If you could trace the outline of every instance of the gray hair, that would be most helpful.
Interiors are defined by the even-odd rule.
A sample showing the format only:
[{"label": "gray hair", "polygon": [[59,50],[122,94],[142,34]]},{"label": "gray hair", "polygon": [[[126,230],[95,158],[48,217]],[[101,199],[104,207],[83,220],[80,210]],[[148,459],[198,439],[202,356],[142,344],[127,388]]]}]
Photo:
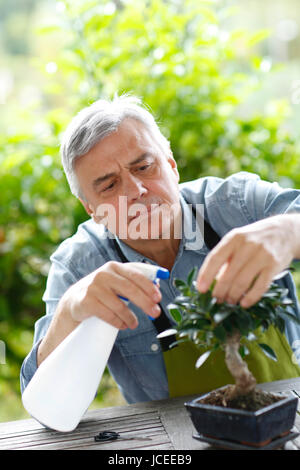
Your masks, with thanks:
[{"label": "gray hair", "polygon": [[72,192],[76,197],[85,198],[81,191],[75,171],[75,163],[76,159],[86,154],[99,142],[104,138],[117,130],[120,125],[125,118],[131,118],[143,123],[153,136],[164,152],[168,152],[170,148],[168,140],[162,134],[154,118],[150,112],[142,106],[140,98],[127,95],[116,96],[110,101],[102,99],[98,100],[82,110],[74,117],[64,133],[61,143],[61,154],[63,167]]}]

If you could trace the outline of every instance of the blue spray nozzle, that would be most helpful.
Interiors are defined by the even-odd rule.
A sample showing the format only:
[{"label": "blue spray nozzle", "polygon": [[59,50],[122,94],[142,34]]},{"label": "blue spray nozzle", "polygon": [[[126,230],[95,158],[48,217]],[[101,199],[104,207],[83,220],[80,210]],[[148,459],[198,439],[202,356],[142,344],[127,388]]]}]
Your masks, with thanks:
[{"label": "blue spray nozzle", "polygon": [[169,271],[167,269],[163,268],[160,268],[158,269],[156,274],[157,278],[162,279],[168,279],[170,275]]}]

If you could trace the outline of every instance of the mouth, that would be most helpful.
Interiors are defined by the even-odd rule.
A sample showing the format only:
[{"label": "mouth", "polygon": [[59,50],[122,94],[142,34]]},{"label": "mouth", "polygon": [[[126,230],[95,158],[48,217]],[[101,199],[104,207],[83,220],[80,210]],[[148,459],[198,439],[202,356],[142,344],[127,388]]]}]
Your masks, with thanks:
[{"label": "mouth", "polygon": [[129,222],[138,218],[142,218],[151,216],[151,215],[159,209],[161,205],[160,203],[152,203],[149,205],[144,205],[142,209],[140,206],[140,204],[136,211],[137,212],[136,215],[132,216],[129,216],[128,219]]}]

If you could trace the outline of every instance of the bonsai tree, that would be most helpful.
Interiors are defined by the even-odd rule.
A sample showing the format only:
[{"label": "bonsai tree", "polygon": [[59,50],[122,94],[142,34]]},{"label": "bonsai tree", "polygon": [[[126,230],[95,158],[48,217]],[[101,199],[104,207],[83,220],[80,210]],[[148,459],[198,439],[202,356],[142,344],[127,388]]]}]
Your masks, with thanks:
[{"label": "bonsai tree", "polygon": [[[248,396],[255,390],[256,380],[244,359],[249,352],[244,340],[255,341],[264,353],[273,360],[278,360],[275,351],[268,345],[259,341],[259,336],[253,332],[260,331],[264,332],[272,325],[284,333],[286,319],[300,323],[296,317],[287,311],[287,307],[294,303],[287,296],[288,290],[273,282],[268,290],[256,304],[246,310],[239,305],[233,305],[225,302],[220,304],[212,295],[213,285],[205,294],[198,292],[194,279],[198,268],[194,268],[189,274],[186,282],[180,279],[175,279],[174,286],[179,289],[180,294],[168,308],[172,316],[177,323],[174,327],[161,333],[159,337],[177,334],[174,345],[186,341],[191,341],[196,345],[206,349],[201,354],[195,365],[197,369],[207,360],[211,353],[219,348],[223,349],[225,353],[225,363],[235,381],[235,385],[228,387],[223,398],[223,406],[229,401],[244,396]],[[287,274],[286,270],[273,280],[277,280]]]}]

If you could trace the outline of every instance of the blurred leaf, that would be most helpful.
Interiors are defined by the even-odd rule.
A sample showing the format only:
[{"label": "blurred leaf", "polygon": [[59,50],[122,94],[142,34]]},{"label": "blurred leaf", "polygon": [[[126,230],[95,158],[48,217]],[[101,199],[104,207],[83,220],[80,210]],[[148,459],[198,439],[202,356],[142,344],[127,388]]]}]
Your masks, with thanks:
[{"label": "blurred leaf", "polygon": [[250,36],[247,42],[248,42],[248,46],[251,47],[257,43],[267,38],[272,34],[271,30],[265,29],[263,30],[261,30],[254,33]]},{"label": "blurred leaf", "polygon": [[214,328],[213,332],[216,337],[219,341],[223,342],[225,341],[227,336],[226,331],[223,326],[220,325],[215,328]]},{"label": "blurred leaf", "polygon": [[168,306],[168,309],[170,313],[176,322],[179,322],[181,319],[181,315],[180,311],[177,307],[176,305],[172,304]]},{"label": "blurred leaf", "polygon": [[214,315],[214,319],[215,323],[219,323],[221,322],[229,316],[230,316],[232,312],[230,311],[228,312],[217,313]]},{"label": "blurred leaf", "polygon": [[[300,319],[294,315],[290,313],[282,308],[278,309],[278,311],[280,316],[289,320],[299,325],[300,323]],[[283,301],[284,303],[284,300]]]},{"label": "blurred leaf", "polygon": [[187,284],[191,287],[194,280],[195,274],[196,276],[197,269],[198,268],[194,267],[189,274],[187,280]]},{"label": "blurred leaf", "polygon": [[266,356],[270,358],[275,361],[277,361],[277,357],[275,353],[271,347],[266,344],[262,343],[258,343],[258,344]]},{"label": "blurred leaf", "polygon": [[197,360],[195,366],[197,369],[201,367],[208,358],[210,355],[212,351],[208,350],[210,351],[207,351],[200,356]]},{"label": "blurred leaf", "polygon": [[158,334],[157,337],[159,339],[167,337],[173,335],[177,333],[177,330],[175,329],[170,329],[163,331],[164,332]]},{"label": "blurred leaf", "polygon": [[239,349],[239,352],[243,360],[248,354],[249,356],[250,352],[246,345],[241,345]]}]

